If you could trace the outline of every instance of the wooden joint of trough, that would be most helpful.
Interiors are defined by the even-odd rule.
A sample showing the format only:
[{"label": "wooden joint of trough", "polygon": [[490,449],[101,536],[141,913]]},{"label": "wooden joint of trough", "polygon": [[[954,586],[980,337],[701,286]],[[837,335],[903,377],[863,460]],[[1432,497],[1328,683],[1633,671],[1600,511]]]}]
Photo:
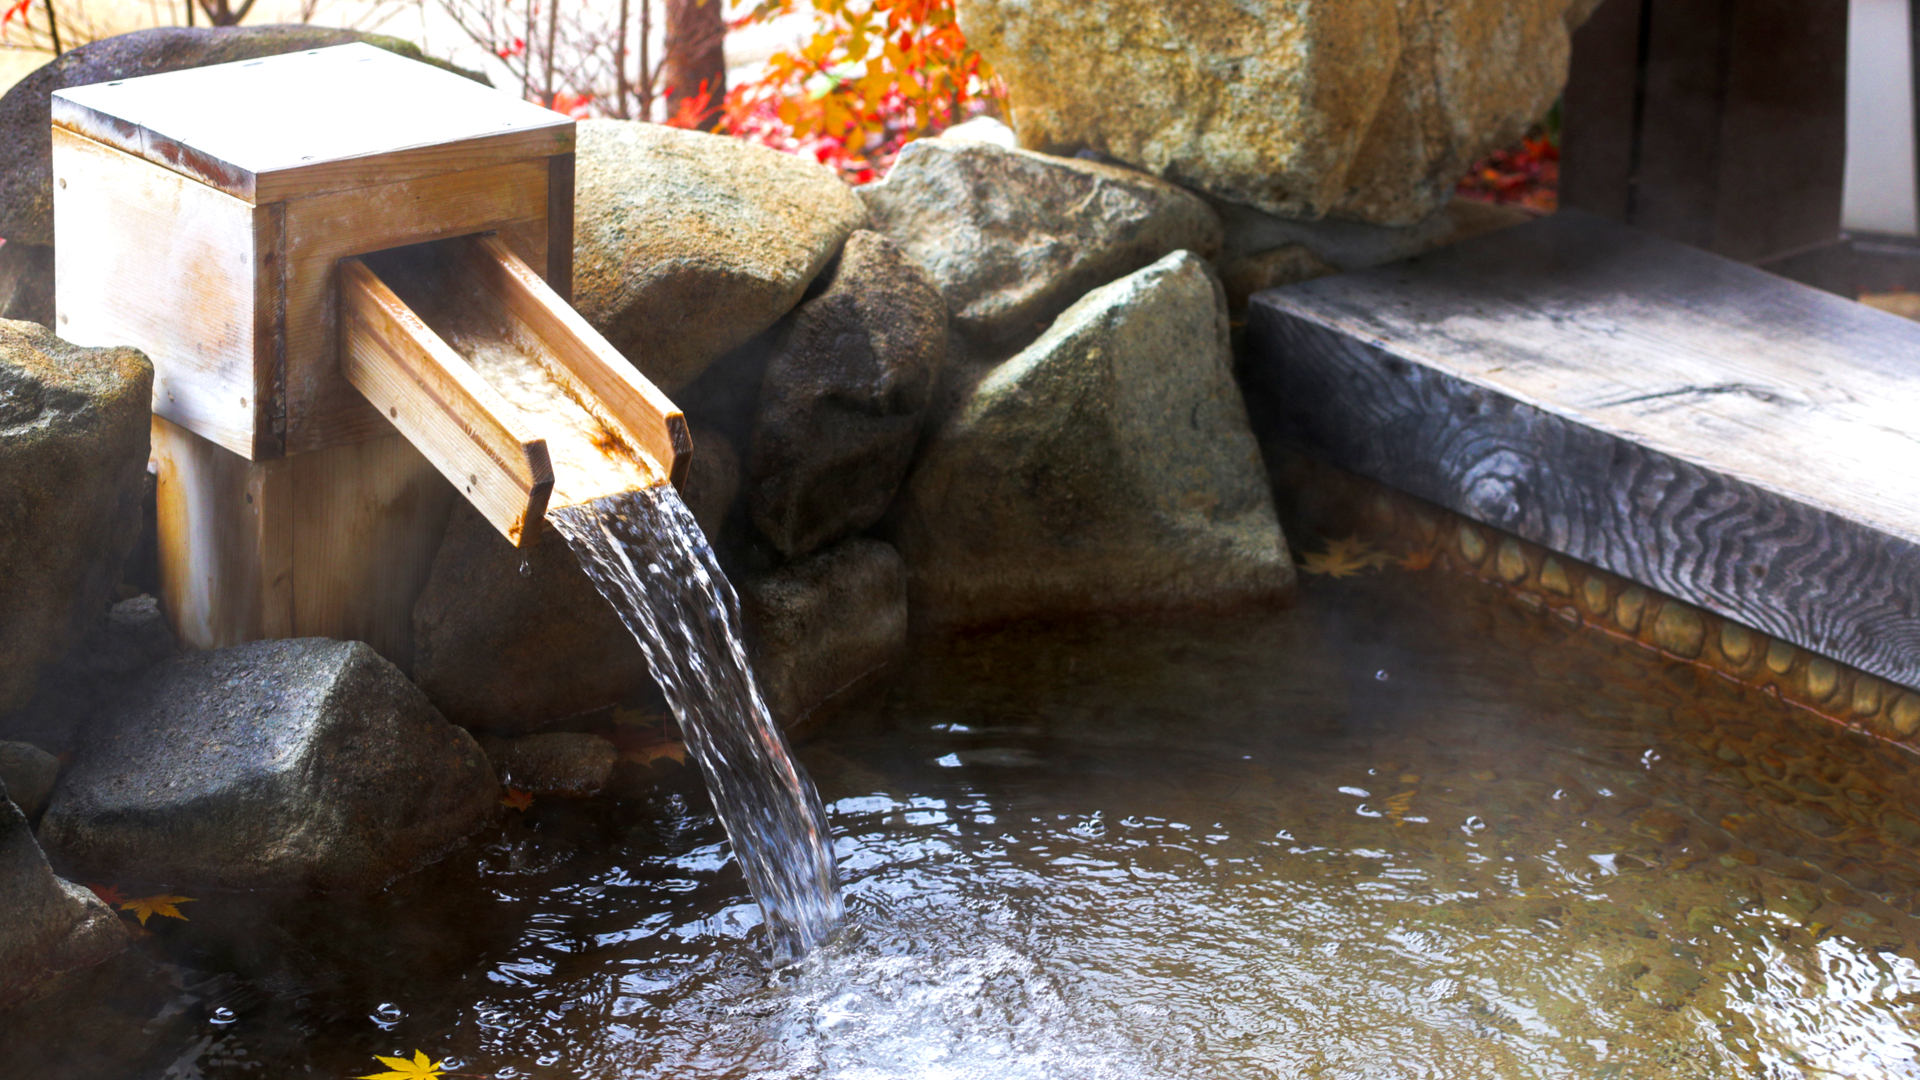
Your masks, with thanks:
[{"label": "wooden joint of trough", "polygon": [[555,480],[545,441],[530,432],[523,419],[359,259],[346,259],[338,267],[342,324],[340,365],[343,375],[505,536],[517,546],[530,538],[544,514]]}]

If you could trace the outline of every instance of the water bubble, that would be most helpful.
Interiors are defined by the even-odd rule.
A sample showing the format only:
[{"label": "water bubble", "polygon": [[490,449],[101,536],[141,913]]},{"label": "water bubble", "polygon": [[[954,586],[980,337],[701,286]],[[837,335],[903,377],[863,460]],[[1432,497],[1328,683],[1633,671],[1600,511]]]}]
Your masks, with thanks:
[{"label": "water bubble", "polygon": [[369,1017],[372,1022],[383,1030],[393,1030],[404,1017],[404,1012],[396,1005],[392,1003],[382,1003],[376,1007]]},{"label": "water bubble", "polygon": [[1384,682],[1389,680],[1389,673],[1385,668],[1375,671],[1374,680]]},{"label": "water bubble", "polygon": [[518,568],[520,575],[524,577],[532,577],[532,569],[530,559],[523,559]]},{"label": "water bubble", "polygon": [[209,1022],[218,1025],[226,1025],[234,1023],[237,1019],[237,1015],[232,1009],[223,1006],[215,1008],[208,1017]]},{"label": "water bubble", "polygon": [[1485,831],[1488,827],[1487,823],[1477,815],[1470,815],[1462,825],[1462,831],[1471,835]]}]

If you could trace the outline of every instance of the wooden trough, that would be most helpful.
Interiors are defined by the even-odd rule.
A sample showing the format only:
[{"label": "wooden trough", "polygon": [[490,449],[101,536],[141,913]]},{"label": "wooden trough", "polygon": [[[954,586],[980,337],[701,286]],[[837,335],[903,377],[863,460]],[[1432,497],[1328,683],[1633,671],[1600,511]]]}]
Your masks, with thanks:
[{"label": "wooden trough", "polygon": [[1565,212],[1408,261],[1256,294],[1248,313],[1246,375],[1250,405],[1268,434],[1332,463],[1905,687],[1920,689],[1920,325],[1713,255],[1577,212]]},{"label": "wooden trough", "polygon": [[690,445],[680,412],[568,306],[572,259],[573,121],[440,69],[357,44],[57,91],[53,97],[57,332],[80,345],[135,345],[153,360],[161,574],[167,609],[186,644],[207,649],[262,638],[314,635],[364,640],[402,664],[411,657],[411,615],[455,497],[465,496],[515,545],[533,540],[545,509],[683,477]]}]

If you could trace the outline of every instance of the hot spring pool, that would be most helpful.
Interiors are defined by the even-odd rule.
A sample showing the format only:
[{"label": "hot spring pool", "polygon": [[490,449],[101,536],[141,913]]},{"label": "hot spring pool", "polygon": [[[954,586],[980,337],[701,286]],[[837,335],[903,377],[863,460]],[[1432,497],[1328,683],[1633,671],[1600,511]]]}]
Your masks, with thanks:
[{"label": "hot spring pool", "polygon": [[1920,868],[1913,756],[1705,672],[1526,609],[1485,586],[1435,572],[1397,572],[1351,581],[1310,580],[1294,610],[1266,617],[1031,628],[936,643],[801,748],[830,812],[851,923],[833,948],[773,980],[761,964],[757,915],[691,767],[662,765],[660,785],[590,802],[543,799],[439,865],[369,899],[201,895],[79,994],[19,1014],[1,1037],[7,1077],[338,1078],[382,1071],[374,1055],[425,1052],[460,1073],[504,1078],[899,1077],[959,1078],[1920,1076],[1920,924],[1913,919]]}]

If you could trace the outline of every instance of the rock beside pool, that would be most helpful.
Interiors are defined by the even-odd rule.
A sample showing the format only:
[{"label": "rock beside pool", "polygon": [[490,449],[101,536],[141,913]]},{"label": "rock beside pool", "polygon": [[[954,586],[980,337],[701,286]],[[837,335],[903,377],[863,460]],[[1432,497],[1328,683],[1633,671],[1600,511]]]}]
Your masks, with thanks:
[{"label": "rock beside pool", "polygon": [[54,756],[29,743],[14,741],[0,741],[0,783],[10,795],[15,805],[29,818],[36,817],[45,807],[59,774],[59,761]]},{"label": "rock beside pool", "polygon": [[213,888],[372,890],[439,857],[494,815],[500,793],[491,768],[471,735],[446,721],[401,673],[364,643],[309,638],[260,642],[186,656],[155,666],[90,723],[40,825],[40,838],[54,864],[79,875]]},{"label": "rock beside pool", "polygon": [[771,572],[744,578],[739,587],[746,637],[756,676],[775,720],[786,730],[805,724],[845,692],[899,658],[906,651],[908,626],[905,572],[899,554],[887,543],[863,538],[843,541]]},{"label": "rock beside pool", "polygon": [[61,975],[95,965],[125,948],[132,938],[120,919],[88,890],[54,875],[22,811],[9,797],[5,785],[0,783],[0,1010],[20,1004],[46,992]]},{"label": "rock beside pool", "polygon": [[1038,341],[991,372],[934,437],[906,486],[897,539],[907,564],[915,621],[958,625],[1116,609],[1222,605],[1283,599],[1292,589],[1295,573],[1276,516],[1264,468],[1233,376],[1223,292],[1204,261],[1181,251],[1085,297],[1061,316]]},{"label": "rock beside pool", "polygon": [[75,47],[25,77],[0,98],[0,145],[8,149],[0,159],[0,235],[12,243],[53,245],[50,98],[55,90],[151,74],[239,61],[361,41],[413,59],[422,60],[484,82],[484,77],[423,56],[417,46],[390,36],[304,25],[271,25],[250,27],[208,28],[161,27],[108,37]]},{"label": "rock beside pool", "polygon": [[54,251],[52,247],[21,242],[9,242],[0,246],[0,319],[23,320],[51,326],[55,316],[54,295]]},{"label": "rock beside pool", "polygon": [[580,732],[542,732],[512,738],[484,735],[477,737],[502,784],[533,795],[587,796],[601,791],[609,783],[619,755],[613,743],[598,735]]},{"label": "rock beside pool", "polygon": [[747,458],[747,506],[756,527],[782,555],[793,558],[870,527],[881,518],[908,469],[946,350],[946,306],[923,272],[883,235],[863,230],[851,235],[826,290],[799,306],[765,370]]},{"label": "rock beside pool", "polygon": [[867,216],[860,200],[831,170],[809,159],[774,151],[739,139],[647,123],[590,119],[577,125],[574,306],[651,380],[669,393],[693,381],[713,360],[765,330],[800,301],[805,290]]},{"label": "rock beside pool", "polygon": [[883,182],[861,188],[876,230],[892,239],[925,270],[943,295],[955,327],[977,343],[996,344],[1029,340],[1084,293],[1184,248],[1210,258],[1219,250],[1222,229],[1214,212],[1191,192],[1131,169],[1090,161],[1056,157],[967,140],[925,139],[908,143]]},{"label": "rock beside pool", "polygon": [[414,608],[414,679],[447,718],[464,726],[505,734],[530,732],[558,719],[611,705],[654,686],[643,653],[610,605],[599,594],[562,538],[548,527],[527,547],[515,548],[465,501],[456,505],[422,593]]},{"label": "rock beside pool", "polygon": [[1382,0],[1180,0],[1152,5],[1120,0],[960,0],[959,21],[967,36],[1011,86],[1011,118],[1022,146],[1062,155],[1091,151],[1223,198],[1287,216],[1312,219],[1327,215],[1386,224],[1412,224],[1444,202],[1464,169],[1484,153],[1515,141],[1550,108],[1566,80],[1571,35],[1598,0],[1433,0],[1415,5]]},{"label": "rock beside pool", "polygon": [[87,349],[65,343],[41,324],[0,320],[0,577],[0,713],[19,707],[30,698],[41,666],[60,658],[103,611],[141,528],[141,503],[149,439],[152,366],[142,354],[130,348]]}]

